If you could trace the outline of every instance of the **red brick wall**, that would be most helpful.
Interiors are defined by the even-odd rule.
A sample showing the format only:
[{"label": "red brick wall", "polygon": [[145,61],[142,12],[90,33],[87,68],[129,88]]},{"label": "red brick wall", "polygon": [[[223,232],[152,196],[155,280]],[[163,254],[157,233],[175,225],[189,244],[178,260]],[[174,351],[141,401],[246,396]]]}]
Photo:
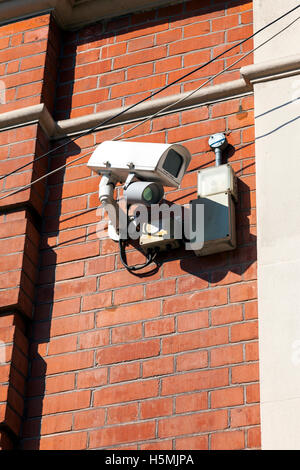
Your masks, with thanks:
[{"label": "red brick wall", "polygon": [[[56,112],[59,119],[83,115],[123,105],[129,105],[149,95],[149,91],[155,91],[192,70],[200,64],[209,60],[246,37],[252,34],[252,2],[231,2],[227,9],[224,2],[201,2],[197,0],[140,14],[126,16],[120,20],[114,20],[91,26],[66,37],[63,49],[60,71],[60,82],[57,92]],[[170,88],[159,96],[193,90],[206,80],[223,69],[253,47],[252,41],[248,41],[207,67]],[[239,64],[230,71],[212,81],[213,85],[239,77]],[[252,58],[248,57],[241,64],[246,66]],[[213,8],[204,5],[219,3]]]},{"label": "red brick wall", "polygon": [[[88,157],[49,178],[42,215],[39,270],[35,294],[34,320],[28,322],[26,333],[30,340],[30,371],[28,375],[26,408],[24,414],[21,446],[25,449],[82,449],[114,448],[137,449],[239,449],[259,447],[259,417],[256,282],[255,167],[252,95],[159,117],[128,134],[126,138],[155,142],[182,143],[192,152],[192,162],[179,190],[167,190],[166,199],[181,205],[196,197],[197,169],[214,164],[214,155],[208,148],[208,135],[226,130],[231,146],[228,158],[239,178],[239,200],[237,208],[238,247],[235,251],[199,258],[189,251],[175,250],[161,256],[162,266],[157,273],[149,277],[136,277],[126,271],[120,262],[117,245],[110,240],[99,240],[96,234],[99,178],[85,167]],[[55,112],[56,118],[63,119],[133,103],[216,54],[252,32],[251,3],[221,2],[212,8],[189,0],[176,6],[133,15],[87,27],[75,33],[63,32]],[[122,125],[78,140],[50,159],[49,169],[53,169],[92,149],[103,140],[112,138],[129,127]],[[167,91],[172,94],[192,89],[252,47],[247,43],[231,55]],[[128,263],[139,263],[143,259],[138,252],[129,248]],[[222,80],[230,80],[240,77],[238,70],[223,75]]]}]

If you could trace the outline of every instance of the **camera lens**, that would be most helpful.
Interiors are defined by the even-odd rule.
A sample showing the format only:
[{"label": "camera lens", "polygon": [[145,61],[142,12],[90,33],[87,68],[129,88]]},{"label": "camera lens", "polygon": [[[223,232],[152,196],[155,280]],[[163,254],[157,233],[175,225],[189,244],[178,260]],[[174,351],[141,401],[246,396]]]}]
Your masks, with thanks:
[{"label": "camera lens", "polygon": [[153,198],[153,193],[152,189],[148,186],[148,188],[147,186],[143,192],[142,196],[144,200],[148,202],[152,200]]}]

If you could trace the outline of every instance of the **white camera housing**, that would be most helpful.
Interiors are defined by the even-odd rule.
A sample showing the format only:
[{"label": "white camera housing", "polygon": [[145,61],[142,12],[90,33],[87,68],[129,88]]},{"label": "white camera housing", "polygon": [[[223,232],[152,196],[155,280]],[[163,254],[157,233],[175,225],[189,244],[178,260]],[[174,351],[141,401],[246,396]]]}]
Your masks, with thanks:
[{"label": "white camera housing", "polygon": [[125,141],[105,141],[96,148],[88,162],[88,167],[98,173],[103,175],[108,174],[112,175],[119,182],[125,182],[129,174],[134,174],[136,178],[142,181],[148,181],[159,182],[164,185],[175,187],[179,186],[190,162],[191,156],[189,152],[184,146],[177,144],[146,143]]}]

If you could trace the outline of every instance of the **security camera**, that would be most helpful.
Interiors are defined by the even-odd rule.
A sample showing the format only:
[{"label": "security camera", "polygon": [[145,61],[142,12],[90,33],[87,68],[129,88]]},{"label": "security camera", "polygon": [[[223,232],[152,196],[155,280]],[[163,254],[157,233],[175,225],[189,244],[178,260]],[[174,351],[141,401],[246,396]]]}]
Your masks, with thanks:
[{"label": "security camera", "polygon": [[[105,141],[98,146],[88,161],[88,167],[102,176],[99,188],[99,198],[102,205],[110,214],[115,213],[118,205],[114,197],[114,189],[117,182],[124,183],[124,195],[128,205],[138,203],[148,206],[159,203],[164,194],[163,185],[178,188],[191,160],[190,152],[183,146],[178,144],[165,144],[122,141]],[[114,217],[110,217],[109,234],[111,238],[117,241],[119,237],[119,223],[120,213]]]},{"label": "security camera", "polygon": [[191,160],[191,156],[188,150],[181,145],[177,144],[142,143],[138,142],[120,141],[104,141],[95,150],[89,160],[88,167],[100,174],[110,174],[119,182],[125,182],[129,174],[134,174],[137,179],[141,181],[146,181],[157,182],[167,186],[178,187]]}]

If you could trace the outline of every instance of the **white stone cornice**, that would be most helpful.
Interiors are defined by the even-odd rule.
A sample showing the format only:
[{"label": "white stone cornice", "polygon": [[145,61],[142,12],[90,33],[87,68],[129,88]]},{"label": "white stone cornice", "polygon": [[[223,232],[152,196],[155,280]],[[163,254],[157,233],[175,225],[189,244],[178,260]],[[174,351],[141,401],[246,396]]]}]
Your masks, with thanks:
[{"label": "white stone cornice", "polygon": [[54,120],[47,109],[45,104],[39,104],[3,113],[0,114],[0,131],[3,131],[22,126],[26,125],[35,124],[39,123],[49,138],[55,135],[56,129],[56,124]]},{"label": "white stone cornice", "polygon": [[240,71],[241,75],[245,80],[249,84],[255,84],[255,83],[267,81],[298,74],[300,73],[300,53],[295,55],[287,56],[273,60],[242,67]]}]

